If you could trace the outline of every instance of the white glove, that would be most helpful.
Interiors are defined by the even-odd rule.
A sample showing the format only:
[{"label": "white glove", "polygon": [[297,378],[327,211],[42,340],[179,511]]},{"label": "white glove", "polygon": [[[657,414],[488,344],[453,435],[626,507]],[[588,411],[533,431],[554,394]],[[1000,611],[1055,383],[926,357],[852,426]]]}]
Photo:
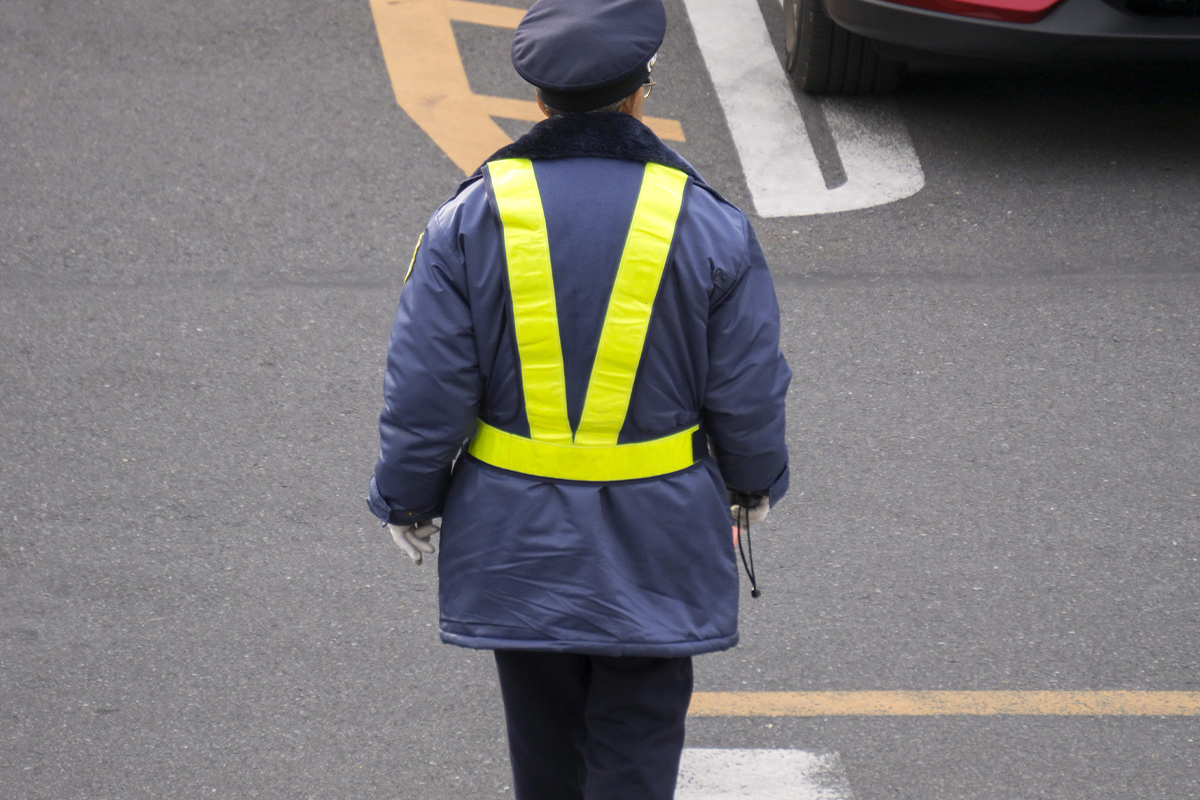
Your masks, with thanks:
[{"label": "white glove", "polygon": [[[770,508],[769,498],[760,496],[753,498],[754,504],[745,506],[738,504],[731,505],[730,509],[732,517],[739,528],[743,528],[751,524],[760,524],[767,519]],[[731,502],[735,496],[731,491]]]},{"label": "white glove", "polygon": [[422,565],[424,555],[434,553],[435,549],[429,539],[441,529],[430,520],[405,526],[391,524],[387,526],[396,544],[409,555],[415,565]]}]

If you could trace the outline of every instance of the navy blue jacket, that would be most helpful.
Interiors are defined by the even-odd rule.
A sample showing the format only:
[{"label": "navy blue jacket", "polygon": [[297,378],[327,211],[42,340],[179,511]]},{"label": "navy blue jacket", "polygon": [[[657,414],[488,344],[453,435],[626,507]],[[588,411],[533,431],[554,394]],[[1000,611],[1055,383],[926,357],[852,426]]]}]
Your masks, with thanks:
[{"label": "navy blue jacket", "polygon": [[533,478],[483,464],[461,450],[478,417],[500,429],[528,436],[500,223],[480,172],[463,182],[455,196],[435,213],[424,233],[392,330],[380,423],[381,453],[370,487],[369,506],[380,519],[403,523],[442,516],[439,593],[442,640],[467,647],[546,650],[608,655],[684,656],[729,648],[737,642],[738,571],[726,488],[780,499],[789,483],[783,409],[790,372],[779,348],[779,313],[768,269],[746,216],[704,184],[692,168],[631,116],[607,113],[575,114],[550,118],[492,158],[532,157],[546,215],[571,423],[577,426],[609,295],[646,162],[662,163],[690,174],[675,239],[655,304],[620,443],[645,441],[700,423],[713,453],[689,469],[656,478],[607,484],[579,483]]}]

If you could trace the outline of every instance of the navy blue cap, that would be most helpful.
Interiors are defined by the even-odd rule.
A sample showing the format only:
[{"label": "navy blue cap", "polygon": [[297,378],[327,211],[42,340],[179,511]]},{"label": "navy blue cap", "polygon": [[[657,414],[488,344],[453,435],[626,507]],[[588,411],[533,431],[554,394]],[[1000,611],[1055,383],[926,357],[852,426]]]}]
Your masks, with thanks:
[{"label": "navy blue cap", "polygon": [[650,77],[648,64],[660,47],[665,36],[666,16],[661,0],[537,0],[519,23],[512,42],[511,54],[514,67],[521,77],[538,88],[544,103],[562,111],[587,111],[616,102],[631,94]]}]

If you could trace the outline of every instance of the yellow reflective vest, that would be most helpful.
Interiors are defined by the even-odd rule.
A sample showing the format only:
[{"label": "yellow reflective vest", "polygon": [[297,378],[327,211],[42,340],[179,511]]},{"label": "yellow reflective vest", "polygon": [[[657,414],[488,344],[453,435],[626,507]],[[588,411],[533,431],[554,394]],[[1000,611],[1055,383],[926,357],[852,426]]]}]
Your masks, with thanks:
[{"label": "yellow reflective vest", "polygon": [[618,444],[618,436],[624,423],[655,300],[669,254],[688,176],[676,169],[652,163],[647,164],[607,308],[578,429],[573,431],[568,418],[567,394],[545,216],[531,160],[515,158],[488,163],[490,182],[501,221],[525,404],[531,436],[526,437],[503,431],[480,420],[468,449],[471,455],[487,464],[527,475],[555,479],[608,482],[654,477],[685,469],[696,463],[698,425],[651,441]]}]

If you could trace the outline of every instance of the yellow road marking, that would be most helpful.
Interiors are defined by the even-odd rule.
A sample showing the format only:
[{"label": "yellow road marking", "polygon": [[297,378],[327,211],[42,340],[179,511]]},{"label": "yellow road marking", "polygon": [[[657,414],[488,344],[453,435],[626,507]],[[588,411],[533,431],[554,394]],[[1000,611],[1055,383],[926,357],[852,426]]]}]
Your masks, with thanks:
[{"label": "yellow road marking", "polygon": [[[473,94],[460,58],[450,21],[454,20],[514,29],[524,12],[520,9],[463,0],[370,0],[381,47],[398,104],[462,171],[470,173],[495,151],[511,142],[507,134],[493,121],[492,116],[535,122],[544,118],[534,101]],[[673,141],[686,141],[678,120],[648,117],[643,121],[661,138]]]},{"label": "yellow road marking", "polygon": [[855,716],[1028,715],[1051,716],[1200,716],[1200,692],[1174,691],[832,691],[828,692],[697,692],[693,696],[689,712],[690,716],[768,716],[772,717]]},{"label": "yellow road marking", "polygon": [[523,9],[500,6],[466,0],[448,0],[447,5],[452,19],[459,21],[505,28],[515,29],[525,13]]}]

